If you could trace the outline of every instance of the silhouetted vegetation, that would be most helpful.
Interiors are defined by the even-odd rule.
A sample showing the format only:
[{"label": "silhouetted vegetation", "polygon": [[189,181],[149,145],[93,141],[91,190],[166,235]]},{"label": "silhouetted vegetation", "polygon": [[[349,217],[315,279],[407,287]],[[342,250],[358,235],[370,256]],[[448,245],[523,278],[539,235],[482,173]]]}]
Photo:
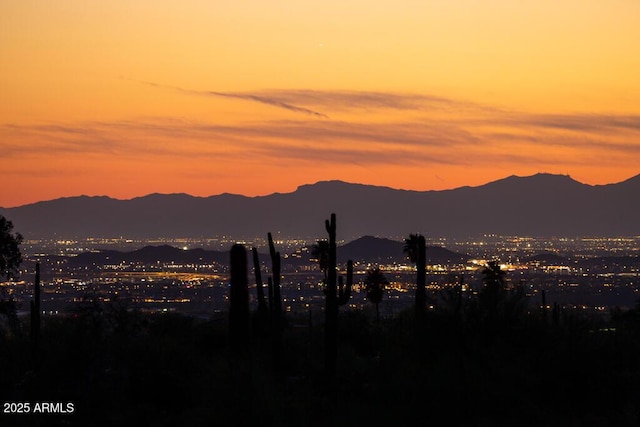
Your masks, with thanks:
[{"label": "silhouetted vegetation", "polygon": [[0,215],[0,281],[4,278],[9,279],[15,277],[18,269],[22,261],[22,256],[19,247],[23,239],[22,234],[13,232],[13,225],[12,221],[7,220],[4,216]]},{"label": "silhouetted vegetation", "polygon": [[348,259],[347,264],[347,272],[346,284],[345,284],[342,276],[339,277],[338,284],[338,305],[342,306],[347,304],[351,296],[351,292],[353,283],[353,261]]},{"label": "silhouetted vegetation", "polygon": [[380,269],[381,268],[370,268],[367,272],[364,282],[367,299],[376,306],[376,323],[380,321],[379,305],[382,300],[384,292],[384,288],[388,285],[388,281]]},{"label": "silhouetted vegetation", "polygon": [[[241,245],[234,245],[230,252],[229,315],[212,314],[207,320],[169,313],[141,313],[125,300],[103,301],[89,294],[69,316],[44,316],[39,321],[41,358],[33,352],[34,319],[15,320],[12,328],[0,328],[0,402],[74,402],[74,414],[2,415],[2,425],[112,426],[117,425],[282,425],[302,426],[351,425],[427,425],[610,426],[631,426],[640,424],[640,304],[630,311],[613,310],[610,320],[567,309],[554,301],[550,321],[546,305],[529,304],[520,284],[515,286],[497,261],[482,269],[482,283],[472,286],[459,277],[456,284],[434,295],[435,307],[423,310],[407,309],[393,316],[381,317],[378,309],[387,280],[379,269],[370,269],[364,281],[368,299],[376,305],[376,321],[347,305],[353,285],[353,262],[347,262],[346,284],[337,279],[335,247],[335,214],[326,224],[329,235],[325,319],[324,330],[303,315],[284,320],[280,298],[280,256],[269,233],[269,247],[272,264],[268,299],[270,326],[252,329],[249,312],[247,250]],[[262,286],[259,263],[254,251],[255,284]],[[258,294],[257,311],[262,304]]]},{"label": "silhouetted vegetation", "polygon": [[[13,223],[0,214],[0,280],[9,279],[14,278],[22,261],[22,256],[19,247],[23,239],[21,234],[13,232]],[[16,303],[12,296],[7,293],[4,288],[0,288],[0,335],[3,332],[16,334],[18,326],[17,309]]]},{"label": "silhouetted vegetation", "polygon": [[325,368],[328,373],[332,374],[336,372],[337,349],[338,298],[337,293],[337,270],[336,237],[336,215],[332,212],[330,220],[325,220],[325,228],[329,235],[327,275],[325,286]]},{"label": "silhouetted vegetation", "polygon": [[314,260],[319,263],[319,267],[323,273],[324,276],[323,281],[325,285],[328,277],[329,259],[329,241],[322,239],[323,240],[318,240],[316,244],[312,245],[311,250],[311,255]]},{"label": "silhouetted vegetation", "polygon": [[280,280],[281,280],[281,257],[280,252],[276,251],[271,233],[268,233],[268,240],[270,255],[272,263],[272,275],[269,281],[269,289],[271,320],[270,330],[272,341],[272,354],[274,370],[278,373],[282,368],[282,332],[284,325]]},{"label": "silhouetted vegetation", "polygon": [[324,341],[325,369],[329,375],[335,374],[337,367],[338,335],[338,329],[339,307],[347,304],[350,298],[353,281],[353,260],[347,260],[347,281],[346,286],[341,275],[338,279],[337,272],[336,215],[332,213],[330,219],[325,221],[325,227],[329,236],[329,240],[319,240],[317,244],[312,247],[312,255],[318,262],[320,267],[324,274],[325,312],[325,322],[324,326],[325,334]]},{"label": "silhouetted vegetation", "polygon": [[35,275],[34,284],[33,299],[30,303],[30,325],[31,337],[36,345],[36,347],[40,337],[41,317],[41,307],[40,303],[41,299],[40,295],[41,291],[40,286],[40,264],[36,262],[35,269]]},{"label": "silhouetted vegetation", "polygon": [[[236,375],[227,365],[226,322],[222,319],[201,320],[170,314],[144,314],[105,304],[95,320],[84,316],[44,319],[43,342],[47,354],[38,373],[29,365],[29,340],[23,336],[14,336],[2,350],[3,375],[0,381],[3,401],[36,400],[74,401],[77,412],[72,416],[40,416],[45,425],[235,425],[239,424],[286,425],[407,424],[421,416],[438,425],[637,425],[640,416],[638,409],[640,345],[635,312],[618,320],[616,332],[604,332],[594,320],[574,318],[568,327],[547,329],[541,324],[524,319],[496,335],[482,324],[457,324],[443,314],[429,312],[424,344],[416,344],[410,331],[412,311],[402,313],[396,318],[382,320],[377,330],[362,312],[345,312],[341,317],[338,338],[337,388],[328,383],[318,345],[322,341],[319,329],[310,336],[305,328],[285,328],[283,339],[287,344],[281,376],[275,376],[260,356],[264,349],[257,338],[250,341],[251,352],[255,355],[247,383],[237,388]],[[15,417],[3,425],[30,425],[32,417]]]},{"label": "silhouetted vegetation", "polygon": [[252,250],[253,263],[254,267],[254,272],[256,287],[258,306],[258,322],[266,322],[268,314],[268,308],[265,297],[263,284],[258,253],[255,247]]},{"label": "silhouetted vegetation", "polygon": [[231,248],[230,255],[230,267],[229,318],[229,338],[232,358],[243,358],[248,350],[250,337],[250,317],[248,288],[247,267],[247,258],[246,251],[243,245],[236,244]]},{"label": "silhouetted vegetation", "polygon": [[640,309],[614,314],[611,323],[575,314],[561,314],[558,326],[549,325],[538,313],[538,308],[522,312],[500,328],[481,315],[480,305],[468,304],[466,320],[461,322],[445,308],[426,311],[421,341],[412,333],[414,310],[407,310],[392,318],[381,318],[378,325],[360,311],[343,311],[337,331],[336,371],[334,381],[325,374],[321,328],[308,329],[299,319],[283,330],[283,353],[280,373],[270,369],[269,346],[265,347],[260,336],[249,337],[246,342],[252,361],[243,377],[227,361],[230,347],[226,317],[198,319],[172,314],[145,314],[132,309],[125,301],[102,303],[90,298],[79,306],[74,316],[43,317],[42,332],[43,357],[39,371],[32,368],[28,327],[18,327],[16,335],[5,335],[4,345],[0,348],[3,372],[0,381],[1,401],[74,401],[76,411],[73,415],[9,416],[3,425],[37,425],[35,418],[43,425],[249,425],[404,425],[423,418],[436,425],[595,425],[604,426],[637,425],[640,415],[637,400],[640,390]]},{"label": "silhouetted vegetation", "polygon": [[415,305],[416,320],[419,322],[424,316],[424,312],[426,304],[426,242],[424,237],[416,234],[411,234],[405,241],[404,251],[410,260],[412,262],[416,264],[417,271],[416,282]]}]

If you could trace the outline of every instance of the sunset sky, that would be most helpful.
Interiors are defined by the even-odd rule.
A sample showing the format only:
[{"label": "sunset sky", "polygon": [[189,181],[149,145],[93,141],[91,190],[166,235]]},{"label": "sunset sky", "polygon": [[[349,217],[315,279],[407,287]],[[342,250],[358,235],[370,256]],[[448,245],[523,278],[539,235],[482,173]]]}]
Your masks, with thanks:
[{"label": "sunset sky", "polygon": [[298,185],[332,179],[418,190],[442,189],[481,184],[510,175],[529,175],[539,172],[566,174],[591,185],[618,182],[640,173],[640,0],[377,0],[286,0],[181,0],[69,0],[47,1],[22,0],[0,2],[0,207],[83,194],[130,198],[156,192],[206,196],[226,192],[255,195],[294,191]]}]

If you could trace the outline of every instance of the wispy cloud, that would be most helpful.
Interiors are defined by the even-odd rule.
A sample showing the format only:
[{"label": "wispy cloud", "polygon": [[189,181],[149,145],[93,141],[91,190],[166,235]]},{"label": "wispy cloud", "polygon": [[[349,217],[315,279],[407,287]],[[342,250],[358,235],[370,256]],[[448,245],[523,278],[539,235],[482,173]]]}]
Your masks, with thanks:
[{"label": "wispy cloud", "polygon": [[310,107],[318,107],[338,112],[361,110],[369,111],[374,110],[427,111],[500,111],[496,107],[467,101],[432,95],[424,94],[370,91],[324,90],[294,89],[280,89],[264,90],[253,92],[229,92],[191,89],[153,82],[129,79],[134,82],[152,87],[177,91],[187,95],[223,97],[250,101],[326,119],[330,116]]},{"label": "wispy cloud", "polygon": [[[591,162],[612,163],[640,155],[640,130],[633,128],[634,117],[620,118],[605,116],[562,116],[562,121],[569,124],[560,129],[580,129],[576,132],[560,132],[557,126],[548,126],[549,118],[528,115],[503,117],[498,124],[487,118],[474,121],[456,115],[440,120],[425,119],[392,123],[302,120],[257,122],[225,125],[166,118],[105,122],[89,122],[73,126],[56,124],[34,126],[8,125],[0,126],[5,157],[44,154],[79,154],[133,158],[142,157],[148,159],[154,156],[226,160],[247,164],[268,161],[285,164],[290,161],[318,164],[362,164],[366,165],[407,164],[472,165],[487,162],[503,163],[516,162],[534,164],[585,164]],[[622,126],[625,133],[634,132],[635,138],[627,139],[618,135],[606,126],[588,126],[599,122]]]},{"label": "wispy cloud", "polygon": [[[317,164],[340,164],[476,165],[489,162],[539,164],[606,164],[629,161],[640,156],[640,116],[601,114],[536,114],[504,110],[469,102],[429,95],[376,92],[298,90],[276,90],[247,93],[200,91],[146,82],[137,83],[178,91],[190,95],[236,98],[261,103],[305,114],[295,120],[274,120],[223,124],[162,117],[136,120],[34,125],[0,124],[0,133],[4,157],[35,156],[39,154],[114,156],[131,158],[155,156],[223,160],[247,164],[269,161],[283,164],[290,161]],[[338,120],[320,112],[341,110],[392,109],[413,114],[380,116],[362,114],[348,115]]]},{"label": "wispy cloud", "polygon": [[510,122],[515,125],[529,126],[533,126],[583,132],[597,132],[610,131],[611,129],[622,130],[627,130],[635,132],[640,131],[640,116],[634,115],[585,114],[558,114],[554,115],[546,114],[538,115],[518,115],[510,118]]},{"label": "wispy cloud", "polygon": [[189,95],[206,96],[221,97],[237,99],[259,103],[291,111],[298,113],[302,113],[320,118],[329,118],[326,114],[306,108],[294,105],[276,97],[260,94],[243,93],[233,92],[225,92],[189,89],[150,82],[133,80],[139,83],[154,87],[168,89],[180,92]]},{"label": "wispy cloud", "polygon": [[424,112],[439,111],[459,112],[478,111],[499,111],[496,107],[485,105],[463,100],[425,94],[373,91],[318,90],[292,89],[285,90],[267,90],[259,92],[265,96],[272,97],[288,102],[325,108],[334,111],[365,110],[365,111],[378,110],[420,111]]}]

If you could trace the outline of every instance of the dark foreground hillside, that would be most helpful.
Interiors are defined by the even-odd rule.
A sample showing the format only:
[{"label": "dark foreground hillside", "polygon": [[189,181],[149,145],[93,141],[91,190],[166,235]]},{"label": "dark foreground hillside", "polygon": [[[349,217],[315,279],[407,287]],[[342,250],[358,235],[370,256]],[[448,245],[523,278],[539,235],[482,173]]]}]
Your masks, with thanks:
[{"label": "dark foreground hillside", "polygon": [[411,425],[628,426],[640,424],[640,317],[636,310],[615,314],[611,324],[559,313],[535,312],[512,319],[486,319],[443,312],[429,312],[423,325],[415,325],[410,311],[377,324],[370,313],[343,311],[340,316],[337,375],[326,375],[323,366],[323,328],[320,322],[309,324],[307,318],[289,318],[284,333],[281,369],[274,369],[269,336],[254,322],[248,356],[230,360],[226,318],[204,320],[170,314],[142,314],[113,303],[106,305],[89,304],[78,308],[76,316],[44,318],[39,351],[34,349],[25,325],[2,324],[0,395],[1,402],[52,402],[73,403],[73,414],[1,415],[0,425],[121,426],[289,425],[300,426],[359,425]]}]

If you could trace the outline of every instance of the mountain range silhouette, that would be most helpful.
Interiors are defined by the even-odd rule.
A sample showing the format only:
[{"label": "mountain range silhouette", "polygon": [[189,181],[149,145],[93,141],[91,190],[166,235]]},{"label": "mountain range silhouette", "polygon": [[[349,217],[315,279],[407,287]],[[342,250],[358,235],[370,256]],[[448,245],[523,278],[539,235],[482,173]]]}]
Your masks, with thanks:
[{"label": "mountain range silhouette", "polygon": [[334,211],[339,219],[338,234],[344,242],[366,235],[398,239],[411,233],[437,237],[470,237],[487,234],[533,236],[607,236],[640,235],[640,175],[619,183],[593,186],[581,183],[565,175],[538,174],[527,177],[512,176],[480,186],[438,191],[413,191],[335,181],[325,181],[298,187],[294,192],[252,197],[230,194],[202,197],[196,197],[185,194],[153,194],[128,200],[119,200],[103,196],[83,196],[63,198],[11,208],[0,208],[0,214],[13,221],[16,230],[28,238],[126,237],[133,238],[230,236],[235,239],[265,236],[270,231],[279,238],[318,238],[324,236],[324,219]]}]

